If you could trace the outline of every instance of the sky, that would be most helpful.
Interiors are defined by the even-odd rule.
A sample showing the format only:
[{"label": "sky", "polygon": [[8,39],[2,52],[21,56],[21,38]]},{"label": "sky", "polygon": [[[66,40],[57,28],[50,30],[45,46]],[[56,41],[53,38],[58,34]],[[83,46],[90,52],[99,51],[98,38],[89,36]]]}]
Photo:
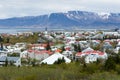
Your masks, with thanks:
[{"label": "sky", "polygon": [[58,12],[65,12],[73,10],[78,11],[78,10],[81,11],[87,11],[100,13],[101,12],[105,12],[120,13],[120,0],[1,0],[0,3],[0,19],[15,17],[30,16],[34,16],[48,14]]}]

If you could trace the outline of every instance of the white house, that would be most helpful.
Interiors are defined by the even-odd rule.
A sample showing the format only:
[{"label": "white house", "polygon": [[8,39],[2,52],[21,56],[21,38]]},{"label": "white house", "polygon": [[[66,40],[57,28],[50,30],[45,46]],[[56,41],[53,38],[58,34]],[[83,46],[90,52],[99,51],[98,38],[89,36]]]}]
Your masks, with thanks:
[{"label": "white house", "polygon": [[67,50],[65,52],[64,50],[62,54],[68,58],[71,59],[73,59],[73,53],[71,51]]},{"label": "white house", "polygon": [[89,51],[77,53],[76,55],[76,59],[78,59],[84,56],[85,58],[85,62],[87,63],[97,61],[97,58],[106,59],[107,59],[108,56],[107,55],[105,52],[98,51],[92,50],[94,51]]},{"label": "white house", "polygon": [[90,47],[87,48],[82,51],[83,52],[93,51],[95,50]]},{"label": "white house", "polygon": [[56,60],[57,61],[60,57],[61,59],[64,58],[65,59],[65,63],[70,63],[72,61],[70,59],[63,55],[58,52],[55,53],[47,58],[40,62],[42,65],[42,63],[46,63],[50,65],[54,64]]},{"label": "white house", "polygon": [[47,58],[48,57],[52,54],[52,52],[44,50],[43,51],[35,50],[28,50],[28,57],[34,59],[35,59],[40,61]]},{"label": "white house", "polygon": [[90,46],[88,42],[86,41],[79,41],[79,43],[82,49],[86,48]]},{"label": "white house", "polygon": [[92,62],[97,61],[97,59],[99,56],[95,54],[90,54],[85,57],[85,62],[88,63]]},{"label": "white house", "polygon": [[28,51],[26,50],[22,52],[21,51],[20,56],[22,58],[27,58],[28,56]]},{"label": "white house", "polygon": [[75,41],[75,37],[65,37],[65,42],[68,43],[72,44],[75,43],[76,39]]},{"label": "white house", "polygon": [[85,58],[85,62],[88,63],[93,62],[98,60],[96,59],[107,59],[107,54],[106,53],[102,54],[97,53],[99,54],[90,53],[92,54],[88,54]]},{"label": "white house", "polygon": [[1,66],[4,65],[6,60],[7,60],[9,65],[11,62],[16,66],[21,66],[21,58],[19,57],[11,57],[3,56],[1,57],[0,58],[0,64]]},{"label": "white house", "polygon": [[115,53],[118,53],[120,49],[120,42],[118,42],[118,45],[117,43],[115,50],[114,48]]},{"label": "white house", "polygon": [[4,56],[8,56],[7,55],[8,52],[4,50],[0,50],[0,57]]},{"label": "white house", "polygon": [[103,32],[104,35],[119,35],[119,33],[117,32],[113,32],[115,31],[111,32],[113,31],[109,32]]}]

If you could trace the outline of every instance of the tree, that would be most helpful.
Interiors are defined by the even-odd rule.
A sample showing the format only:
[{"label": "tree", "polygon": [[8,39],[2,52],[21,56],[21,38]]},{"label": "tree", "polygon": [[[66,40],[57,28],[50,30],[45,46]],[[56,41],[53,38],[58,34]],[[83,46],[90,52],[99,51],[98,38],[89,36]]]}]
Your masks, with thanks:
[{"label": "tree", "polygon": [[114,57],[114,59],[112,60],[114,60],[116,64],[120,64],[120,58],[119,54],[115,54]]},{"label": "tree", "polygon": [[1,50],[3,50],[3,43],[1,43]]},{"label": "tree", "polygon": [[46,50],[50,50],[51,49],[49,41],[47,43]]},{"label": "tree", "polygon": [[2,44],[3,40],[3,39],[0,35],[0,38],[1,48],[3,51],[3,42]]},{"label": "tree", "polygon": [[32,64],[33,67],[37,66],[36,65],[36,59],[33,59]]},{"label": "tree", "polygon": [[74,46],[74,49],[77,53],[78,49],[77,51],[77,45],[76,44],[72,45]]},{"label": "tree", "polygon": [[20,53],[11,53],[13,54],[8,54],[8,56],[17,57],[21,56],[20,55]]},{"label": "tree", "polygon": [[109,71],[110,70],[115,70],[116,66],[115,61],[114,61],[112,56],[108,57],[108,59],[106,61],[104,66],[105,70]]},{"label": "tree", "polygon": [[3,42],[3,39],[0,35],[0,42]]},{"label": "tree", "polygon": [[79,43],[77,49],[78,49],[78,53],[79,52],[83,51],[81,49],[81,47]]},{"label": "tree", "polygon": [[10,40],[8,37],[6,41],[8,44]]},{"label": "tree", "polygon": [[62,58],[58,58],[58,60],[54,62],[54,64],[58,64],[65,63],[65,60],[63,56]]},{"label": "tree", "polygon": [[14,61],[10,61],[10,66],[13,66],[14,65]]},{"label": "tree", "polygon": [[8,65],[8,59],[6,57],[5,63],[5,67],[9,66]]},{"label": "tree", "polygon": [[66,50],[65,49],[63,45],[62,48],[62,52]]}]

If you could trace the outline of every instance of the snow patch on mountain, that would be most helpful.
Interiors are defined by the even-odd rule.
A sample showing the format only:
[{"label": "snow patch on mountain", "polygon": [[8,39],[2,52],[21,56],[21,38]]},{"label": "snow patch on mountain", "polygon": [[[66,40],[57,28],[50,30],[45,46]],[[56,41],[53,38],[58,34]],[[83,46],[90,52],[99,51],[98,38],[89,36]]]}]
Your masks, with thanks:
[{"label": "snow patch on mountain", "polygon": [[100,12],[102,13],[97,13],[99,17],[100,15],[100,18],[104,19],[108,19],[111,14],[110,13]]}]

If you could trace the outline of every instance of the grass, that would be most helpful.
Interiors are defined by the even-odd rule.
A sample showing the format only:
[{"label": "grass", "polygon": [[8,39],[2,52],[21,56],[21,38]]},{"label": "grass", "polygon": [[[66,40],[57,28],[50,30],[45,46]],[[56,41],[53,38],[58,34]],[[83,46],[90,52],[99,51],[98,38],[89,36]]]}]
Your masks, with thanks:
[{"label": "grass", "polygon": [[37,67],[27,66],[28,67],[24,66],[20,67],[20,68],[12,66],[8,67],[1,67],[0,70],[0,80],[118,80],[120,79],[120,75],[118,74],[116,73],[118,72],[112,71],[108,72],[106,71],[102,71],[95,67],[95,65],[89,65],[87,66],[89,67],[84,70],[83,66],[78,63],[77,64],[75,63],[71,63],[69,64],[65,64],[55,65],[47,66],[49,65],[35,66]]}]

